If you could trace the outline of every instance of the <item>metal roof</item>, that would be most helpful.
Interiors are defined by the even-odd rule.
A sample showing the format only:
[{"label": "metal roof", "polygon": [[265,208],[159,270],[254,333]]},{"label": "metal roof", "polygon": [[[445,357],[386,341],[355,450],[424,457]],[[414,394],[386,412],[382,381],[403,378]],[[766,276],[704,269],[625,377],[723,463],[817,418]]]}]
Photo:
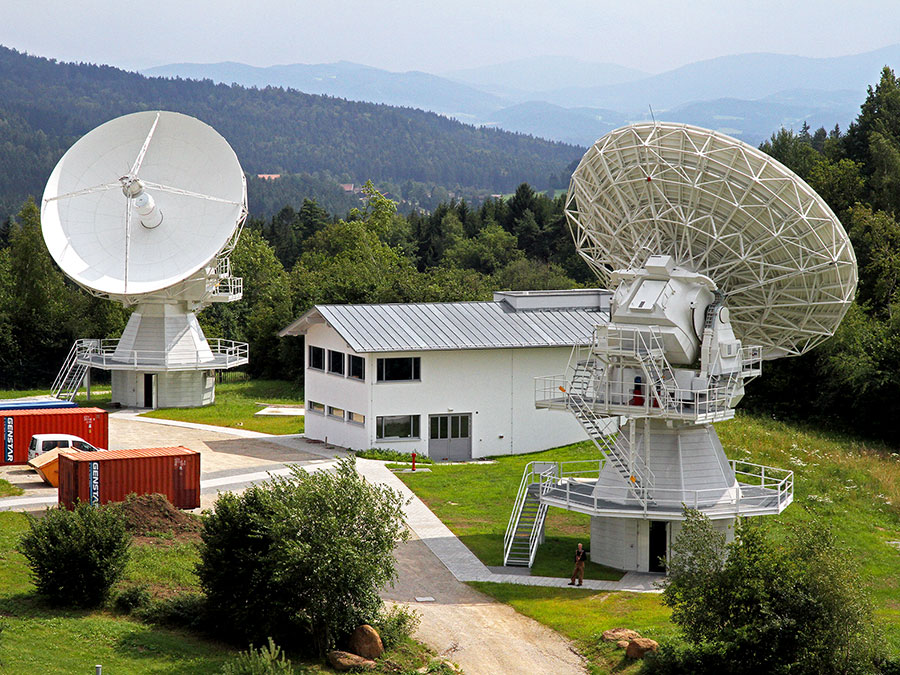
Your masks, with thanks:
[{"label": "metal roof", "polygon": [[531,310],[514,310],[506,302],[461,302],[452,303],[373,304],[367,305],[318,305],[280,332],[281,336],[305,334],[310,325],[325,322],[340,334],[353,350],[360,353],[380,352],[567,346],[591,344],[595,325],[608,322],[608,313],[598,307],[582,308]]}]

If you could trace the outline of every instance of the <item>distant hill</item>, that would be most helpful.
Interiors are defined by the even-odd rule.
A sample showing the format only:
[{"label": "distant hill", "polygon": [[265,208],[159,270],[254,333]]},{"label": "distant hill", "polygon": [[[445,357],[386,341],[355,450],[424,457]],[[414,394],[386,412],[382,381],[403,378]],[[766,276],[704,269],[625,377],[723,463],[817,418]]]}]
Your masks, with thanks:
[{"label": "distant hill", "polygon": [[782,126],[798,129],[805,122],[831,129],[836,123],[845,129],[856,116],[868,85],[877,81],[884,65],[900,64],[900,44],[862,54],[827,59],[763,53],[734,55],[692,63],[654,76],[612,64],[589,63],[567,58],[542,56],[495,65],[443,73],[443,77],[421,73],[395,73],[348,63],[251,68],[237,64],[179,64],[146,71],[257,85],[291,86],[312,93],[325,93],[350,99],[408,105],[444,114],[466,122],[579,145],[590,144],[608,130],[625,123],[649,118],[651,105],[657,118],[686,122],[727,132],[755,146]]},{"label": "distant hill", "polygon": [[805,89],[826,91],[851,90],[863,98],[868,84],[877,82],[883,65],[900,64],[900,44],[857,55],[828,58],[813,58],[765,53],[733,55],[697,62],[653,76],[620,84],[592,87],[566,87],[543,92],[541,99],[560,105],[599,107],[626,111],[645,110],[649,104],[658,111],[697,101],[725,98],[756,100],[787,90]]},{"label": "distant hill", "polygon": [[484,114],[508,105],[508,101],[466,85],[423,72],[396,73],[350,62],[342,61],[328,64],[298,64],[257,67],[231,62],[208,64],[182,63],[165,65],[143,70],[142,74],[152,77],[178,77],[188,79],[210,79],[217,83],[241,85],[251,87],[281,86],[312,94],[321,94],[354,100],[417,108],[461,118]]},{"label": "distant hill", "polygon": [[594,87],[618,84],[646,78],[649,73],[611,63],[593,63],[567,57],[537,56],[493,65],[452,71],[442,74],[447,78],[479,87],[487,91],[505,91],[517,98],[527,98],[526,92],[532,95],[536,92],[548,91],[568,87]]},{"label": "distant hill", "polygon": [[389,181],[396,184],[417,183],[439,186],[465,194],[466,189],[506,193],[525,181],[540,189],[555,186],[566,167],[583,153],[583,148],[498,130],[474,128],[433,113],[346,100],[274,88],[257,89],[188,80],[152,78],[106,66],[62,63],[0,47],[0,186],[0,219],[19,207],[27,194],[39,196],[56,161],[77,138],[104,121],[129,112],[148,109],[167,109],[190,114],[212,125],[232,144],[247,173],[309,173],[338,182]]}]

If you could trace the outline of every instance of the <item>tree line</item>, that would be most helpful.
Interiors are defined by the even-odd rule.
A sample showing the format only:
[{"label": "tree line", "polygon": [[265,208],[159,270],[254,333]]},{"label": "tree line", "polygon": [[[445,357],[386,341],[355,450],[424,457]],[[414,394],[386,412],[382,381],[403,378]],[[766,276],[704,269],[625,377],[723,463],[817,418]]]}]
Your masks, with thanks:
[{"label": "tree line", "polygon": [[[0,46],[0,221],[16,212],[28,195],[39,195],[57,160],[82,134],[115,117],[140,110],[167,109],[191,115],[213,126],[231,143],[248,174],[299,174],[307,184],[288,181],[276,190],[288,191],[289,203],[299,204],[312,186],[325,180],[332,191],[341,183],[363,184],[368,178],[389,183],[394,196],[419,200],[422,186],[430,193],[447,194],[508,193],[524,180],[543,189],[558,187],[566,168],[584,149],[496,129],[469,126],[433,113],[309,94],[275,87],[253,88],[202,81],[147,77],[108,66],[68,63],[31,56]],[[268,203],[266,184],[251,185],[251,202]],[[327,206],[342,215],[347,210],[337,202]],[[259,214],[270,217],[274,210]]]}]

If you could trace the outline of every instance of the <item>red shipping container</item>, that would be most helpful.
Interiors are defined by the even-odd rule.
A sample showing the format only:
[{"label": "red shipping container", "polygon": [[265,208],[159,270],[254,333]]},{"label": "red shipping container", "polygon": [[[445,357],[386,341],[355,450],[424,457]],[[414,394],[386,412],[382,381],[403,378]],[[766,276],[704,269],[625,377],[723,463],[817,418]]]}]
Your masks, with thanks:
[{"label": "red shipping container", "polygon": [[2,433],[2,454],[0,454],[0,464],[26,464],[28,460],[28,444],[34,434],[68,434],[81,437],[95,447],[108,448],[108,413],[100,408],[87,408],[73,407],[18,410],[0,410],[0,433]]},{"label": "red shipping container", "polygon": [[59,503],[70,509],[79,501],[95,504],[124,501],[129,493],[144,494],[159,493],[165,495],[174,506],[187,509],[200,507],[200,453],[184,447],[174,447],[86,452],[60,452],[59,457]]}]

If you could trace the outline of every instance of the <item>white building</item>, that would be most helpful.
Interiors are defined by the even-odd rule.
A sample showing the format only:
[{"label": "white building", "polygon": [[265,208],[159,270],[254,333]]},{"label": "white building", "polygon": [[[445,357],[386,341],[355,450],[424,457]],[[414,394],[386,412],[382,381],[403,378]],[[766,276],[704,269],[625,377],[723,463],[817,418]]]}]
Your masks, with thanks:
[{"label": "white building", "polygon": [[492,302],[436,303],[316,306],[282,331],[279,335],[306,336],[305,394],[306,398],[306,436],[353,449],[380,448],[419,453],[433,458],[457,460],[535,451],[585,440],[585,431],[573,416],[535,409],[534,377],[565,370],[574,346],[590,345],[595,325],[608,321],[609,292],[594,290],[496,292]]}]

